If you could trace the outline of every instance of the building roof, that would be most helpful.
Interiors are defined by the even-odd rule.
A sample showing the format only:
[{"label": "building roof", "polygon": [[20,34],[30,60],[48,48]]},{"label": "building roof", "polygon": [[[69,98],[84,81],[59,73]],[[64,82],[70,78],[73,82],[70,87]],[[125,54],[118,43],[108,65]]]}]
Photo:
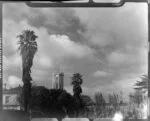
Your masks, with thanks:
[{"label": "building roof", "polygon": [[20,94],[22,91],[22,87],[20,86],[17,87],[8,89],[4,89],[3,92],[3,94]]}]

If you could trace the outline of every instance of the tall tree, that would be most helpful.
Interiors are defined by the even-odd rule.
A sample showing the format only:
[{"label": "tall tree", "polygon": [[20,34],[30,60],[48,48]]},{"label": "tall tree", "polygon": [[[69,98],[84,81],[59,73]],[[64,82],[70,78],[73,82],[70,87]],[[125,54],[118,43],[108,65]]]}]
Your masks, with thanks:
[{"label": "tall tree", "polygon": [[103,93],[97,92],[96,91],[95,95],[96,109],[97,117],[101,117],[102,118],[105,112],[106,101],[105,100],[102,94]]},{"label": "tall tree", "polygon": [[129,102],[130,106],[131,114],[129,112],[130,116],[129,114],[130,118],[132,113],[132,118],[134,115],[134,118],[143,118],[143,107],[140,106],[142,106],[146,104],[147,104],[148,96],[147,98],[148,86],[148,77],[147,75],[143,75],[141,78],[141,80],[136,81],[136,83],[134,85],[135,92],[134,93],[130,93],[129,98],[130,99]]},{"label": "tall tree", "polygon": [[77,114],[78,117],[78,109],[79,109],[81,104],[81,100],[80,95],[82,92],[81,84],[83,83],[82,75],[80,73],[76,73],[72,75],[74,76],[71,77],[72,80],[71,85],[73,85],[73,90],[74,96],[76,100]]},{"label": "tall tree", "polygon": [[81,84],[83,83],[82,75],[80,73],[76,73],[72,75],[74,76],[71,77],[72,80],[71,85],[73,85],[73,89],[74,95],[75,97],[79,97],[82,92]]},{"label": "tall tree", "polygon": [[81,98],[81,108],[79,109],[81,117],[82,115],[82,117],[91,118],[89,117],[94,116],[94,107],[95,103],[93,101],[90,96],[86,95],[82,95],[80,96]]},{"label": "tall tree", "polygon": [[18,43],[19,45],[18,49],[20,52],[20,54],[22,58],[22,78],[23,84],[24,100],[24,110],[27,111],[28,111],[31,90],[31,80],[32,82],[31,73],[31,68],[33,64],[33,60],[34,56],[37,51],[37,44],[36,40],[37,36],[35,35],[34,31],[29,30],[25,30],[21,33],[23,34],[18,35],[19,39]]}]

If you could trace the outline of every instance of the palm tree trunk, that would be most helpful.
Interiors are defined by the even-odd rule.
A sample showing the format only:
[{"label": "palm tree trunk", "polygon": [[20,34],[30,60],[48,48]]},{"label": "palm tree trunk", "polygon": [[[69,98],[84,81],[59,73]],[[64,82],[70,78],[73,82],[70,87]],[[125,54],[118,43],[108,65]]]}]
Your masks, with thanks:
[{"label": "palm tree trunk", "polygon": [[23,87],[24,99],[24,111],[27,112],[28,112],[28,99],[27,92],[28,94],[27,85],[25,82]]},{"label": "palm tree trunk", "polygon": [[24,111],[27,112],[29,111],[29,104],[31,96],[31,81],[30,83],[31,79],[30,74],[30,70],[29,66],[26,67],[25,65],[25,68],[23,63],[23,73],[22,71],[23,74],[22,75],[23,85],[24,83],[23,87],[24,101]]},{"label": "palm tree trunk", "polygon": [[30,109],[30,105],[31,93],[31,82],[28,82],[28,112]]},{"label": "palm tree trunk", "polygon": [[27,84],[25,76],[25,72],[26,74],[24,67],[23,68],[23,73],[22,71],[23,75],[22,73],[23,86],[23,90],[24,102],[24,110],[26,113],[28,109],[26,108],[28,107],[27,104],[28,103],[27,100]]},{"label": "palm tree trunk", "polygon": [[79,94],[74,94],[74,95],[76,102],[76,117],[79,117],[79,110],[81,102]]},{"label": "palm tree trunk", "polygon": [[32,83],[28,82],[24,84],[24,100],[25,98],[24,102],[25,100],[24,104],[25,112],[28,112],[30,107],[29,106],[31,105],[29,105],[31,94],[31,84]]},{"label": "palm tree trunk", "polygon": [[29,111],[29,105],[31,94],[30,95],[31,91],[31,84],[27,77],[28,73],[27,75],[28,72],[24,69],[23,70],[23,83],[24,83],[23,87],[24,101],[24,111],[27,112]]}]

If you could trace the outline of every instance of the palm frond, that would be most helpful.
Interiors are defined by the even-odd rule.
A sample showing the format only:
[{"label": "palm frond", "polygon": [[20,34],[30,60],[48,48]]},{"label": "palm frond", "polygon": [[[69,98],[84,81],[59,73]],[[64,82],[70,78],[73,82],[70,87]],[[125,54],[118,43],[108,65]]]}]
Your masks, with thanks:
[{"label": "palm frond", "polygon": [[81,85],[83,82],[82,75],[80,73],[76,73],[72,75],[74,76],[71,77],[72,82],[70,83],[73,85]]},{"label": "palm frond", "polygon": [[[36,40],[37,36],[35,35],[34,31],[28,30],[23,30],[21,34],[16,37],[20,39],[19,40],[17,44],[19,45],[18,47],[18,51],[19,51],[22,58],[22,63],[23,69],[24,69],[29,73],[31,72],[31,68],[33,64],[33,58],[35,54],[37,51],[37,45],[38,47]],[[28,78],[30,76],[29,74]],[[31,77],[30,78],[31,80]]]},{"label": "palm frond", "polygon": [[141,81],[136,81],[135,85],[134,83],[135,88],[133,89],[140,90],[147,90],[148,88],[148,76],[147,75],[143,75],[141,78]]},{"label": "palm frond", "polygon": [[37,37],[34,32],[35,31],[25,30],[21,33],[23,34],[21,34],[16,37],[20,39],[19,40],[17,44],[19,44],[18,51],[20,51],[20,55],[23,55],[24,51],[27,53],[32,53],[33,56],[37,51],[37,42],[35,40]]}]

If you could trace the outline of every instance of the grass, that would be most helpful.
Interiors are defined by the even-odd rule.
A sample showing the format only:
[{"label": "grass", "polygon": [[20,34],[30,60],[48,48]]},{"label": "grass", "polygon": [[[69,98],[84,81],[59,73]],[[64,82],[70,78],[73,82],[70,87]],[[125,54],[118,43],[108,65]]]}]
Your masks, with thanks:
[{"label": "grass", "polygon": [[2,114],[2,118],[1,116],[0,121],[30,121],[29,114],[25,113],[24,111],[12,110],[3,110]]}]

